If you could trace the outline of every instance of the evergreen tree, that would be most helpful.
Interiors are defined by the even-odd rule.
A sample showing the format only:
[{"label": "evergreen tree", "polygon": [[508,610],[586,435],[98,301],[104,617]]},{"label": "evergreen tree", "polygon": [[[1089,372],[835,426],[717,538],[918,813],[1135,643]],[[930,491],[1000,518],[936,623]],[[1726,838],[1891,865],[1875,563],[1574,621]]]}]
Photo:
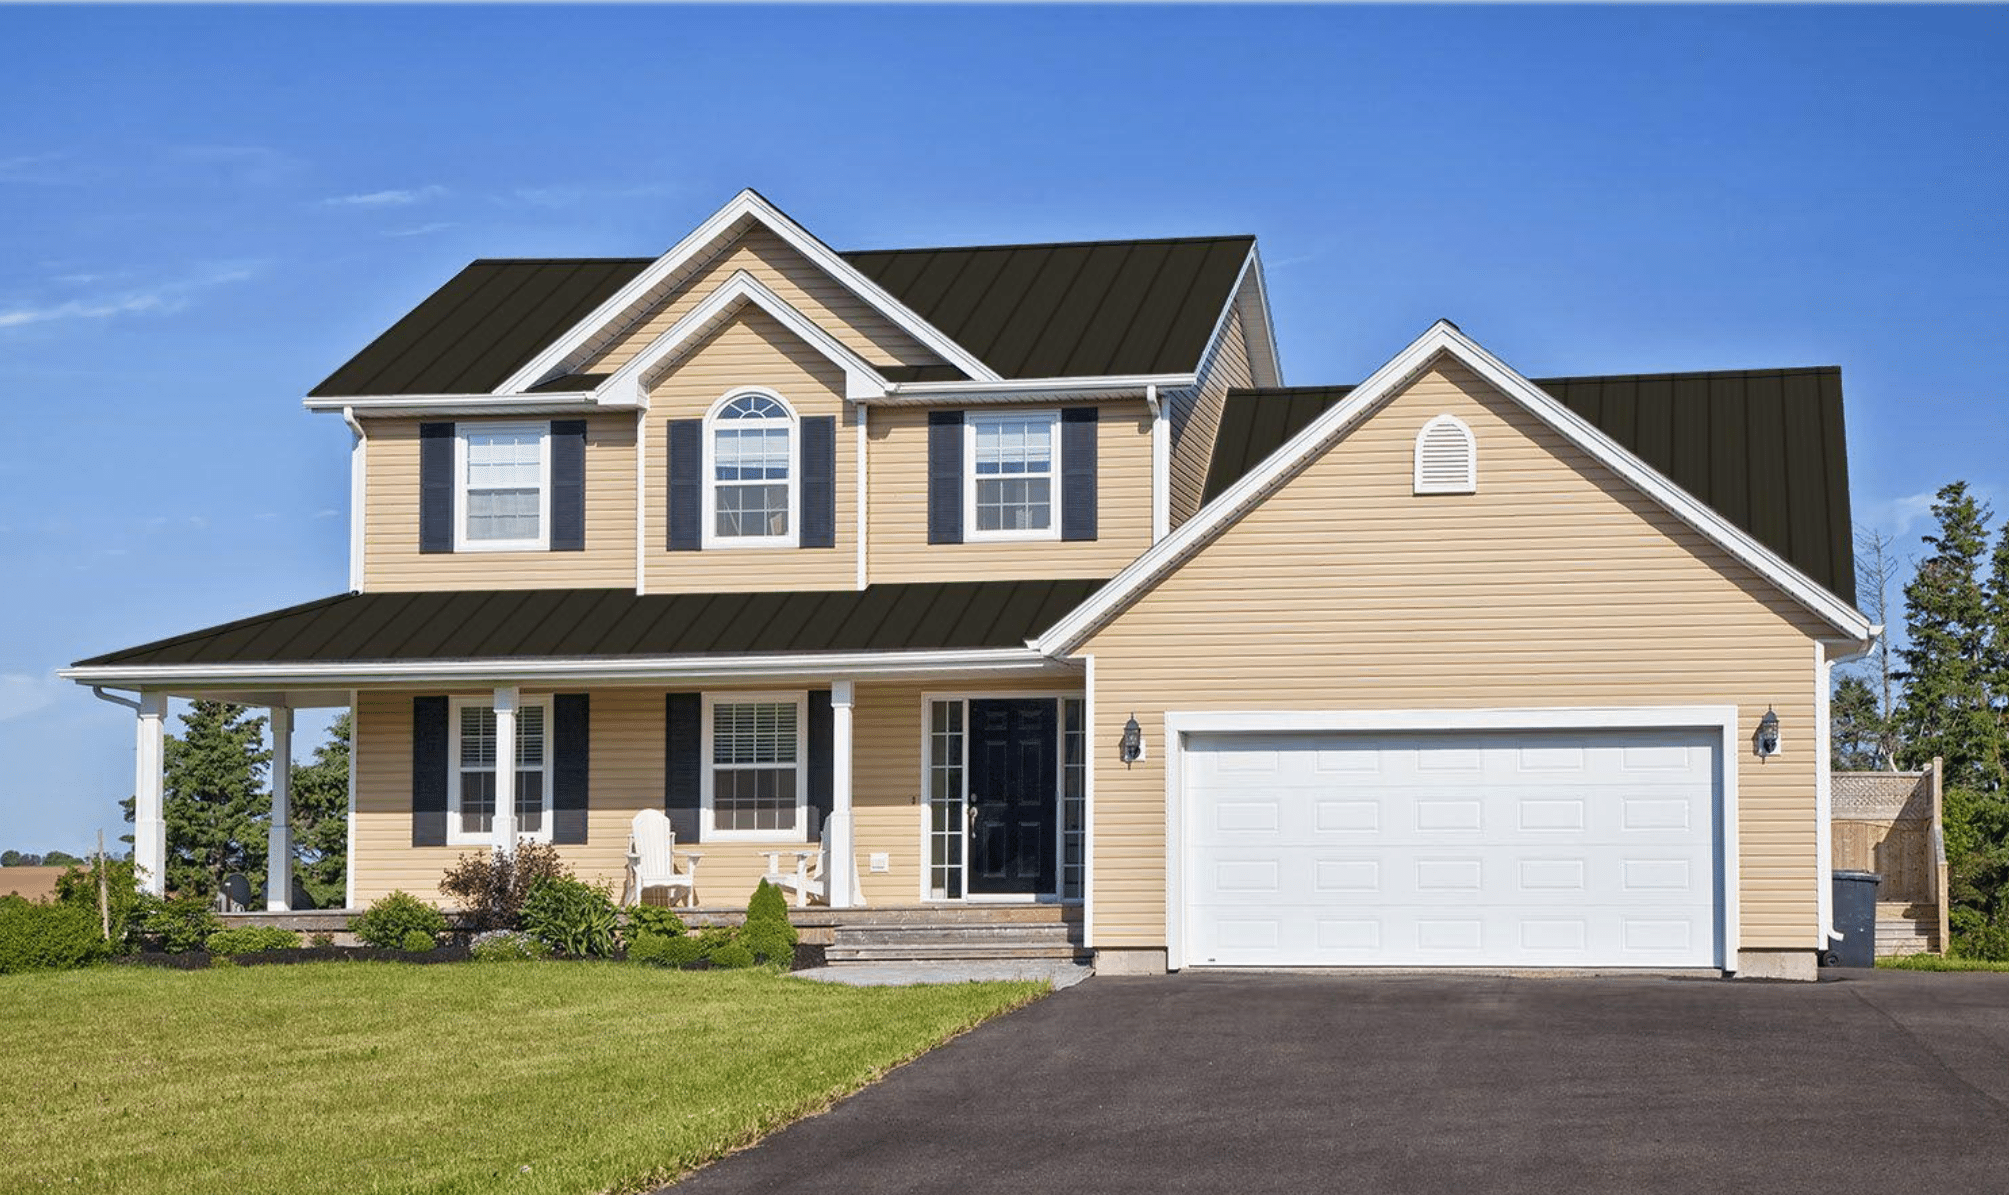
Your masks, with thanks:
[{"label": "evergreen tree", "polygon": [[330,727],[328,740],[316,748],[312,762],[292,767],[292,820],[298,881],[317,908],[339,907],[346,898],[346,862],[350,751],[352,722],[350,713],[341,714]]},{"label": "evergreen tree", "polygon": [[1988,690],[1988,607],[1980,566],[1986,543],[1988,510],[1968,493],[1965,483],[1956,482],[1941,489],[1932,508],[1939,532],[1924,539],[1934,552],[1920,563],[1916,576],[1904,589],[1909,642],[1900,651],[1905,692],[1897,717],[1904,748],[1900,763],[1914,769],[1937,757],[1944,760],[1946,783],[1993,794],[2003,790],[2001,727]]},{"label": "evergreen tree", "polygon": [[263,783],[272,753],[263,747],[266,718],[248,716],[244,706],[199,699],[183,717],[183,734],[168,736],[165,745],[165,816],[167,832],[166,885],[171,892],[212,895],[231,872],[242,872],[256,889],[263,877],[271,796]]},{"label": "evergreen tree", "polygon": [[1876,694],[1869,683],[1860,676],[1848,675],[1840,679],[1832,696],[1830,716],[1831,748],[1831,767],[1836,770],[1853,771],[1879,770],[1887,766],[1882,751],[1884,721],[1879,712]]}]

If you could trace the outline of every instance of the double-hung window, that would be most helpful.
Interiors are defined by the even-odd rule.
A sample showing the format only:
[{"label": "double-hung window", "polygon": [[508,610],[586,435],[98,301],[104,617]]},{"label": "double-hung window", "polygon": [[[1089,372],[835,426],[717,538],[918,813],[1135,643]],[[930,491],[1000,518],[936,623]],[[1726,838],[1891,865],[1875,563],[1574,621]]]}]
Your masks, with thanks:
[{"label": "double-hung window", "polygon": [[460,512],[456,550],[543,550],[549,545],[549,465],[548,424],[471,424],[458,428]]},{"label": "double-hung window", "polygon": [[975,514],[967,537],[971,539],[1045,539],[1059,536],[1057,412],[1017,413],[1006,414],[971,414],[967,420],[969,441],[966,507]]},{"label": "double-hung window", "polygon": [[707,546],[789,546],[797,543],[797,479],[794,467],[796,422],[793,412],[780,399],[765,393],[751,392],[730,396],[715,408],[706,423],[705,519]]},{"label": "double-hung window", "polygon": [[[449,845],[486,844],[492,840],[497,797],[498,734],[494,706],[469,702],[455,702],[453,766],[449,773]],[[515,814],[518,837],[550,841],[552,796],[548,700],[520,702],[516,715]]]},{"label": "double-hung window", "polygon": [[801,839],[805,837],[807,794],[803,766],[804,694],[730,694],[707,698],[705,791],[709,810],[709,832],[720,837]]}]

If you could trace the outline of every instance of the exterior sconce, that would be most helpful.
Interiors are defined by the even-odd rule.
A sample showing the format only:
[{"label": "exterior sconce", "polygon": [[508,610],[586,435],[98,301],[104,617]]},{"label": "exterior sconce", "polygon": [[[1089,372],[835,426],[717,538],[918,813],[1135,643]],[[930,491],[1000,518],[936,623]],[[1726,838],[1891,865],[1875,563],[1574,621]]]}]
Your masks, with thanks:
[{"label": "exterior sconce", "polygon": [[1133,713],[1125,724],[1120,745],[1120,758],[1126,767],[1143,758],[1145,753],[1142,730]]},{"label": "exterior sconce", "polygon": [[1769,757],[1778,753],[1780,749],[1780,727],[1779,720],[1774,710],[1768,704],[1768,710],[1761,720],[1754,738],[1754,751],[1761,758]]}]

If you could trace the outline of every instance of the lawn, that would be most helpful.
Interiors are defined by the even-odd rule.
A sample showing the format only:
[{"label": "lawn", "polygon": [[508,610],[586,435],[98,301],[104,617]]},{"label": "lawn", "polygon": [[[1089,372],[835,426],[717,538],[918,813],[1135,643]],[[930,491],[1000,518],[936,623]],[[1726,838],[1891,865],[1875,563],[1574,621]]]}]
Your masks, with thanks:
[{"label": "lawn", "polygon": [[183,972],[121,967],[0,978],[0,1191],[243,1192],[472,1192],[577,1193],[638,1190],[660,1183],[826,1105],[948,1037],[1035,997],[1045,985],[1010,983],[859,989],[758,972],[672,972],[620,964],[403,965],[388,963],[328,963]]},{"label": "lawn", "polygon": [[1875,965],[1880,968],[1940,972],[1961,972],[1976,971],[2009,972],[2009,962],[1995,962],[1922,953],[1909,955],[1881,957],[1877,959]]}]

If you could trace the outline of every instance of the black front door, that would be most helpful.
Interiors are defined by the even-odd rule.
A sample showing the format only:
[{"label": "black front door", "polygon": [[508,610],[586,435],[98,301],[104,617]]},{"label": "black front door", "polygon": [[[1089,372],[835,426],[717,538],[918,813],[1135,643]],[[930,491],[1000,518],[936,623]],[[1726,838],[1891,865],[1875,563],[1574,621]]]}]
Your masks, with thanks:
[{"label": "black front door", "polygon": [[970,813],[969,892],[976,894],[1020,893],[1044,894],[1056,891],[1056,702],[1050,699],[973,700],[969,702],[971,730],[968,773]]}]

